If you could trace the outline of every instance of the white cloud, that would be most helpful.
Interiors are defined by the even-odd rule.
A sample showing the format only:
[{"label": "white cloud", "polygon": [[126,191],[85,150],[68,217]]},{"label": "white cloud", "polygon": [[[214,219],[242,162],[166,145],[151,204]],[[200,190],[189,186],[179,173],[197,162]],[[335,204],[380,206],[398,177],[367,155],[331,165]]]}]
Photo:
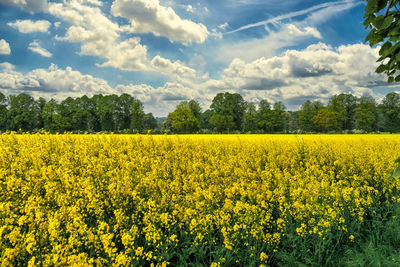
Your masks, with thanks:
[{"label": "white cloud", "polygon": [[154,69],[159,71],[162,73],[167,73],[174,76],[179,79],[179,78],[183,79],[184,78],[194,79],[196,76],[196,71],[193,69],[186,66],[181,62],[179,61],[171,62],[170,60],[163,58],[159,56],[157,56],[152,59],[151,64]]},{"label": "white cloud", "polygon": [[[151,63],[147,54],[147,47],[141,44],[139,38],[129,38],[122,41],[120,34],[123,30],[118,24],[113,22],[103,14],[101,10],[97,7],[84,5],[81,0],[73,0],[75,1],[60,3],[49,3],[49,10],[50,13],[72,24],[67,30],[65,36],[61,37],[57,37],[57,39],[72,42],[81,43],[81,49],[80,54],[85,55],[97,56],[105,59],[106,61],[96,65],[100,67],[110,67],[128,71],[136,71],[159,72],[167,76],[181,72],[188,73],[195,70],[185,67],[183,63],[178,61],[172,62],[159,56],[156,57],[156,61],[161,60],[168,61],[172,68],[163,68]],[[177,74],[173,77],[180,78]]]},{"label": "white cloud", "polygon": [[2,39],[0,39],[0,54],[8,55],[12,52],[11,51],[9,44],[6,40]]},{"label": "white cloud", "polygon": [[147,70],[147,51],[146,47],[141,45],[139,38],[132,38],[122,41],[119,40],[121,30],[118,24],[113,22],[103,14],[99,7],[87,6],[77,1],[60,3],[49,3],[49,10],[50,13],[72,24],[68,29],[64,37],[58,37],[59,40],[81,43],[81,55],[87,55],[98,56],[107,60],[98,66],[117,68],[123,70]]},{"label": "white cloud", "polygon": [[100,6],[104,5],[103,4],[101,1],[97,0],[86,0],[87,2],[93,5]]},{"label": "white cloud", "polygon": [[229,25],[226,21],[225,23],[218,25],[218,28],[222,30],[225,30]]},{"label": "white cloud", "polygon": [[0,64],[0,69],[4,72],[8,72],[12,71],[15,67],[14,65],[8,62],[3,62],[1,63]]},{"label": "white cloud", "polygon": [[137,33],[152,33],[157,36],[162,36],[166,37],[173,42],[179,42],[185,44],[189,44],[194,42],[199,43],[203,43],[208,37],[209,33],[206,27],[202,24],[185,19],[180,18],[171,7],[161,6],[158,0],[116,0],[112,5],[111,10],[111,14],[129,19],[131,22],[130,31]]},{"label": "white cloud", "polygon": [[30,20],[16,20],[18,21],[8,23],[7,25],[16,29],[20,32],[23,33],[42,32],[47,32],[51,24],[49,21],[45,20],[32,21]]},{"label": "white cloud", "polygon": [[102,79],[96,78],[90,75],[85,75],[68,67],[65,69],[60,69],[55,65],[52,64],[48,69],[35,69],[25,75],[19,72],[14,71],[10,69],[6,72],[0,72],[0,87],[9,94],[14,94],[22,92],[26,92],[35,96],[50,97],[61,100],[69,96],[75,97],[80,96],[85,94],[90,96],[97,93],[108,94],[115,93],[116,91],[110,87],[106,81]]},{"label": "white cloud", "polygon": [[41,47],[38,41],[39,40],[34,40],[34,41],[30,43],[28,49],[44,57],[52,57],[52,54],[47,50]]},{"label": "white cloud", "polygon": [[210,88],[221,89],[231,88],[248,98],[254,100],[266,98],[273,102],[282,100],[291,108],[296,108],[308,99],[315,99],[325,102],[333,95],[344,92],[353,94],[360,97],[364,95],[375,96],[371,88],[382,85],[386,85],[386,77],[375,72],[378,63],[374,63],[378,57],[379,47],[373,48],[363,44],[344,45],[335,49],[323,43],[308,46],[305,50],[287,50],[283,55],[267,58],[263,57],[248,63],[239,59],[233,60],[229,67],[225,69],[220,81],[207,84]]},{"label": "white cloud", "polygon": [[32,13],[37,12],[46,11],[47,7],[47,0],[0,0],[0,3],[3,4],[12,5],[17,6],[23,9],[28,12]]},{"label": "white cloud", "polygon": [[192,5],[187,5],[186,7],[186,11],[192,13],[194,13],[194,9]]}]

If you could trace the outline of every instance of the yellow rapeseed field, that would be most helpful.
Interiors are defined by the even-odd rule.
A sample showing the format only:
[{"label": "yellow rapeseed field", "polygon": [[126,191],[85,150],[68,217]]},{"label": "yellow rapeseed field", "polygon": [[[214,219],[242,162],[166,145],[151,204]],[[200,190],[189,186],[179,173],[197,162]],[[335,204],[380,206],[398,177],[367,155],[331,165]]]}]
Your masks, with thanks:
[{"label": "yellow rapeseed field", "polygon": [[255,265],[267,264],[274,253],[279,250],[281,241],[291,226],[300,237],[316,236],[322,239],[332,231],[340,232],[352,242],[355,238],[348,225],[354,219],[361,222],[374,212],[372,207],[378,203],[398,201],[399,182],[385,177],[393,169],[400,150],[400,136],[393,135],[226,135],[166,136],[138,135],[98,135],[2,134],[0,138],[0,266],[37,265],[117,266],[172,265],[183,261],[215,266],[234,260],[239,265],[247,263],[250,258]]}]

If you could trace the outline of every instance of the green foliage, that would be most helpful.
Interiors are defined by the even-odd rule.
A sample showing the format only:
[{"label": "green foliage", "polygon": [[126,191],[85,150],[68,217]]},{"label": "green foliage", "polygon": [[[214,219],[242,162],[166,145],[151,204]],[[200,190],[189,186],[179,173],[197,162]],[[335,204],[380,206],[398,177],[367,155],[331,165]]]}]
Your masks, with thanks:
[{"label": "green foliage", "polygon": [[7,115],[9,120],[10,128],[13,130],[18,130],[20,129],[24,131],[31,131],[37,127],[38,119],[38,114],[39,108],[36,101],[30,95],[22,93],[18,95],[9,95],[9,109]]},{"label": "green foliage", "polygon": [[400,122],[400,97],[398,93],[393,92],[388,94],[387,94],[383,100],[381,105],[379,107],[384,117],[385,130],[391,132],[396,132],[399,130]]},{"label": "green foliage", "polygon": [[[231,130],[241,130],[243,123],[243,118],[246,107],[246,103],[241,95],[237,93],[232,93],[227,92],[223,93],[218,93],[214,98],[210,107],[211,111],[222,116],[214,117],[218,120],[224,117],[229,118],[230,116],[233,120],[234,126],[228,128]],[[215,123],[215,118],[214,121]]]},{"label": "green foliage", "polygon": [[359,101],[358,105],[355,109],[355,121],[356,129],[362,130],[366,132],[372,132],[377,130],[377,106],[375,100],[370,98],[362,97]]},{"label": "green foliage", "polygon": [[273,114],[272,112],[270,103],[266,100],[261,100],[259,104],[259,108],[257,114],[258,127],[265,132],[272,132],[273,130]]},{"label": "green foliage", "polygon": [[158,127],[158,123],[156,119],[154,117],[152,113],[147,113],[146,115],[145,113],[144,124],[144,128],[147,129],[151,129],[151,130],[159,128]]},{"label": "green foliage", "polygon": [[350,130],[354,128],[354,121],[355,109],[357,105],[357,98],[350,94],[340,94],[332,97],[329,102],[328,106],[328,110],[329,110],[335,114],[338,122],[338,126],[339,130]]},{"label": "green foliage", "polygon": [[376,70],[379,74],[383,72],[388,76],[388,82],[390,83],[394,81],[400,81],[400,76],[398,72],[400,68],[400,30],[399,26],[400,16],[400,12],[397,8],[393,8],[399,3],[399,0],[367,0],[367,4],[364,17],[365,18],[364,23],[365,27],[371,29],[365,40],[372,46],[383,42],[379,52],[380,57],[377,61],[382,63]]},{"label": "green foliage", "polygon": [[135,129],[139,131],[142,131],[145,127],[146,114],[145,113],[143,110],[143,106],[141,102],[137,100],[135,100],[131,105],[130,113],[131,117],[131,122],[130,127],[131,129]]},{"label": "green foliage", "polygon": [[308,99],[303,105],[301,109],[298,113],[299,119],[300,129],[306,132],[311,132],[316,131],[318,130],[316,126],[314,124],[314,118],[323,107],[323,106],[320,102],[316,101],[317,102],[312,102]]},{"label": "green foliage", "polygon": [[230,130],[234,129],[235,125],[233,117],[230,115],[224,115],[219,113],[215,113],[211,116],[210,120],[211,126],[212,124],[215,128],[215,130],[221,133],[227,131],[229,132]]},{"label": "green foliage", "polygon": [[244,116],[243,127],[243,131],[246,132],[252,132],[257,130],[258,129],[257,124],[257,113],[256,106],[252,103],[247,105],[246,110]]},{"label": "green foliage", "polygon": [[206,112],[201,113],[199,121],[201,130],[202,129],[206,129],[211,130],[213,129],[213,127],[210,122],[210,119],[213,114],[214,114],[213,111],[209,110],[204,111]]},{"label": "green foliage", "polygon": [[55,120],[57,108],[57,104],[55,100],[53,99],[49,100],[44,106],[41,114],[44,126],[43,124],[43,126],[47,131],[51,131],[52,132],[57,130],[58,128],[55,122],[57,120]]},{"label": "green foliage", "polygon": [[175,111],[169,114],[165,124],[166,127],[168,123],[169,128],[176,132],[181,133],[192,133],[196,131],[200,128],[199,119],[194,115],[196,114],[200,116],[201,109],[196,101],[183,101],[176,107]]},{"label": "green foliage", "polygon": [[278,102],[274,104],[274,107],[272,113],[272,123],[273,131],[276,132],[281,132],[285,129],[286,117],[287,116],[286,111],[285,113],[286,108],[282,102]]},{"label": "green foliage", "polygon": [[314,118],[314,123],[319,130],[325,133],[327,131],[335,129],[337,127],[338,121],[337,123],[337,118],[335,114],[327,109],[321,109]]},{"label": "green foliage", "polygon": [[5,95],[0,92],[0,131],[3,131],[7,129],[7,100],[5,96]]}]

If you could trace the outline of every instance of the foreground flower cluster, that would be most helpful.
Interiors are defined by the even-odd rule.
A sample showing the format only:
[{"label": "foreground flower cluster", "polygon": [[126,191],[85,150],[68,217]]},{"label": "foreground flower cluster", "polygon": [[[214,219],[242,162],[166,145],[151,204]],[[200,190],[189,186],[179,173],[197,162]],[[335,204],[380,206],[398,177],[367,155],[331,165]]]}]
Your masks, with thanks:
[{"label": "foreground flower cluster", "polygon": [[355,238],[348,225],[357,221],[361,222],[372,215],[376,206],[386,202],[397,202],[400,183],[386,177],[400,148],[400,138],[382,135],[372,136],[277,136],[266,135],[236,136],[149,136],[85,135],[25,135],[0,135],[0,261],[2,266],[16,265],[97,265],[132,266],[192,263],[205,266],[270,264],[271,257],[279,250],[281,242],[292,228],[298,236],[306,238],[312,236],[323,239],[333,231],[341,233],[353,243]]}]

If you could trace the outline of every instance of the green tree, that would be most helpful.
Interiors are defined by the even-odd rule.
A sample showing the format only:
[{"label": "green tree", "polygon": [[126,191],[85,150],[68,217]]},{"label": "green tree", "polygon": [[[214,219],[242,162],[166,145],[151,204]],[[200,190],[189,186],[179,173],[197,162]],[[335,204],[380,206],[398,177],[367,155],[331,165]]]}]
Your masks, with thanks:
[{"label": "green tree", "polygon": [[208,109],[202,113],[201,113],[199,121],[201,130],[202,129],[207,129],[211,130],[213,129],[213,125],[210,123],[210,119],[214,113],[213,111]]},{"label": "green tree", "polygon": [[131,95],[125,93],[121,95],[120,94],[118,101],[118,106],[120,106],[116,109],[119,111],[119,118],[118,120],[120,124],[118,128],[121,129],[130,129],[132,120],[131,115],[131,111],[132,105],[135,100]]},{"label": "green tree", "polygon": [[298,113],[300,129],[306,132],[310,132],[318,130],[314,123],[314,118],[323,107],[323,105],[319,102],[318,101],[312,102],[308,99],[303,105]]},{"label": "green tree", "polygon": [[356,128],[360,130],[362,130],[368,132],[376,131],[377,129],[377,120],[378,116],[377,111],[377,106],[375,100],[370,98],[362,97],[359,101],[359,103],[356,108],[355,111],[355,120]]},{"label": "green tree", "polygon": [[108,95],[101,97],[97,104],[96,112],[99,117],[100,122],[101,126],[101,129],[107,131],[112,131],[119,130],[119,126],[121,125],[121,119],[119,107],[119,98],[118,96],[113,94],[114,95]]},{"label": "green tree", "polygon": [[44,128],[44,123],[42,117],[43,110],[46,103],[46,100],[44,98],[40,97],[37,101],[37,103],[39,110],[38,119],[37,128],[41,129]]},{"label": "green tree", "polygon": [[16,95],[9,95],[9,108],[7,116],[9,120],[10,124],[10,128],[13,130],[17,130],[21,129],[24,131],[30,131],[36,128],[38,124],[39,108],[37,103],[31,95],[23,93]]},{"label": "green tree", "polygon": [[196,117],[188,101],[182,101],[181,103],[177,105],[175,111],[170,114],[171,123],[171,127],[174,132],[183,133],[192,133],[198,130],[200,126],[199,121]]},{"label": "green tree", "polygon": [[287,117],[285,110],[287,109],[286,108],[282,102],[278,102],[274,104],[274,107],[272,111],[272,127],[274,132],[281,132],[285,130],[286,120],[287,120],[286,115]]},{"label": "green tree", "polygon": [[138,100],[134,100],[132,104],[131,105],[130,113],[131,121],[130,127],[131,129],[135,129],[139,131],[143,131],[145,128],[145,121],[146,115],[143,109],[144,109],[143,104]]},{"label": "green tree", "polygon": [[352,130],[354,127],[354,121],[355,109],[357,105],[357,98],[351,94],[340,94],[332,97],[329,102],[328,106],[328,110],[335,113],[338,123],[338,130]]},{"label": "green tree", "polygon": [[146,115],[145,113],[144,124],[144,128],[147,129],[151,129],[151,130],[159,128],[158,127],[158,123],[156,119],[154,117],[152,113],[147,113]]},{"label": "green tree", "polygon": [[7,111],[8,113],[7,106],[7,99],[4,94],[0,92],[0,131],[4,131],[7,130],[8,127],[7,122]]},{"label": "green tree", "polygon": [[288,114],[288,125],[287,127],[288,131],[295,131],[300,129],[299,120],[299,111],[289,111]]},{"label": "green tree", "polygon": [[385,132],[386,131],[391,132],[395,132],[399,131],[400,121],[400,98],[399,94],[398,94],[394,92],[387,94],[383,100],[381,105],[380,106],[384,119]]},{"label": "green tree", "polygon": [[57,109],[54,117],[53,118],[54,122],[57,126],[58,131],[62,132],[67,131],[72,131],[73,129],[72,120],[73,110],[72,112],[72,107],[74,100],[73,98],[69,97],[65,99],[62,102],[56,106]]},{"label": "green tree", "polygon": [[163,123],[164,130],[171,130],[172,132],[172,113],[173,112],[169,113],[167,117],[165,119]]},{"label": "green tree", "polygon": [[54,99],[51,99],[45,104],[43,108],[42,113],[43,128],[47,131],[49,131],[54,132],[59,130],[58,126],[55,119],[57,110],[57,105],[58,105]]},{"label": "green tree", "polygon": [[327,109],[320,109],[317,114],[314,118],[314,123],[318,129],[324,133],[327,131],[332,130],[336,128],[338,123],[337,120],[335,113],[330,111]]},{"label": "green tree", "polygon": [[71,117],[71,124],[72,130],[76,130],[85,131],[90,130],[91,124],[90,126],[91,116],[91,109],[90,100],[86,95],[82,96],[82,97],[74,99],[70,104],[69,109],[70,107]]},{"label": "green tree", "polygon": [[229,132],[230,130],[235,128],[235,123],[233,117],[230,115],[224,115],[219,113],[215,113],[211,116],[210,120],[210,124],[213,125],[215,130],[221,133],[225,131],[227,131]]},{"label": "green tree", "polygon": [[373,46],[379,43],[383,43],[379,52],[380,57],[378,60],[382,64],[375,70],[379,73],[385,72],[388,77],[388,82],[400,81],[400,76],[398,72],[400,69],[400,32],[399,28],[400,18],[400,12],[398,8],[393,9],[399,2],[399,0],[367,0],[367,4],[364,17],[364,25],[371,30],[365,40],[372,46]]},{"label": "green tree", "polygon": [[[241,95],[237,93],[232,93],[226,92],[224,93],[218,93],[214,98],[210,107],[210,108],[214,113],[228,117],[231,116],[233,120],[234,124],[233,128],[230,130],[241,130],[243,123],[243,118],[246,107],[246,103],[243,99]],[[222,118],[220,115],[218,118]]]},{"label": "green tree", "polygon": [[257,118],[257,113],[256,106],[253,104],[251,103],[246,106],[245,114],[244,112],[243,131],[246,132],[252,132],[257,130],[258,129]]},{"label": "green tree", "polygon": [[90,126],[90,130],[97,132],[101,131],[101,125],[100,118],[98,114],[98,104],[103,97],[104,96],[100,94],[96,94],[91,97],[88,102],[88,109],[90,113],[90,122],[89,120]]},{"label": "green tree", "polygon": [[259,104],[259,107],[257,113],[258,128],[264,131],[265,132],[269,132],[269,133],[273,132],[274,128],[273,115],[274,115],[272,110],[271,109],[271,104],[266,100],[261,100]]},{"label": "green tree", "polygon": [[199,103],[195,100],[190,100],[188,103],[189,107],[193,113],[194,116],[199,120],[200,120],[201,112],[202,114],[202,109]]}]

